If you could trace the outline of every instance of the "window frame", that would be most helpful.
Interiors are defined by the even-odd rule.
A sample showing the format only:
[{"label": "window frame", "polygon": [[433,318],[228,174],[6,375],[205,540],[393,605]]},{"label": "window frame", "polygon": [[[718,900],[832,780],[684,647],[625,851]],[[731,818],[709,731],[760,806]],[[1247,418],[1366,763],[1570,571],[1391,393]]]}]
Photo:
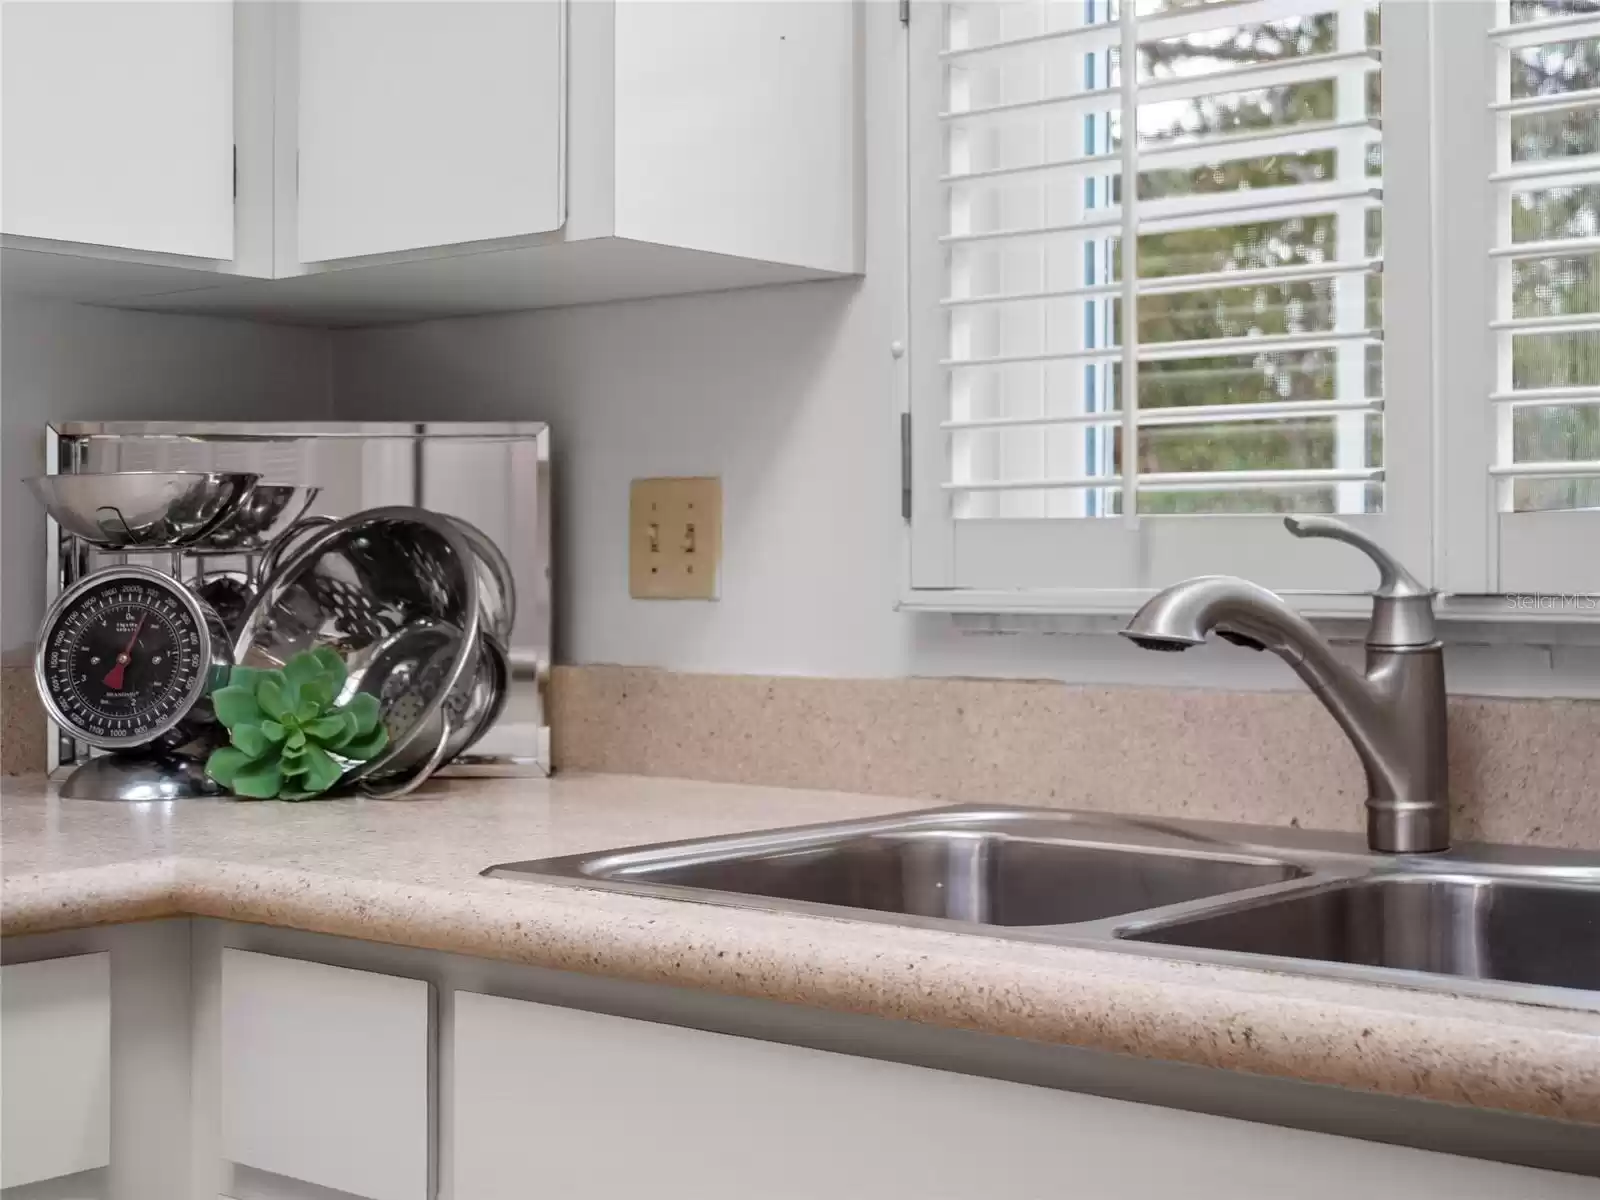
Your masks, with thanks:
[{"label": "window frame", "polygon": [[[1102,614],[1127,613],[1166,583],[1193,574],[1229,573],[1247,576],[1286,593],[1308,615],[1347,616],[1365,611],[1372,570],[1361,556],[1288,536],[1277,516],[1141,516],[1136,525],[1116,518],[957,521],[943,483],[950,469],[950,437],[940,426],[947,415],[937,292],[942,282],[941,195],[936,180],[941,145],[936,105],[923,100],[941,94],[939,52],[943,18],[940,0],[910,0],[905,39],[902,175],[907,309],[900,381],[910,417],[907,566],[902,608],[937,611]],[[1434,260],[1436,256],[1432,198],[1436,184],[1429,117],[1435,102],[1433,4],[1420,0],[1385,0],[1382,74],[1385,152],[1385,512],[1351,518],[1394,552],[1420,578],[1432,583],[1437,568],[1432,526],[1436,497]]]}]

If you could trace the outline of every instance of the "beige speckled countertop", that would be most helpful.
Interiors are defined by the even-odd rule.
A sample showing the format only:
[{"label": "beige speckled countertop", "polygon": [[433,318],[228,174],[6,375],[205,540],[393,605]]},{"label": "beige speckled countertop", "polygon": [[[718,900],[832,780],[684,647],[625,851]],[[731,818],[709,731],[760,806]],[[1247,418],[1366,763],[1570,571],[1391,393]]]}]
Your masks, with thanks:
[{"label": "beige speckled countertop", "polygon": [[1600,1124],[1600,1014],[866,922],[679,902],[570,886],[482,879],[477,871],[496,862],[928,807],[925,802],[850,794],[619,776],[568,776],[554,780],[480,781],[430,785],[425,798],[393,803],[347,800],[298,804],[199,801],[152,806],[60,801],[41,780],[6,779],[0,805],[0,931],[8,935],[186,914],[243,921],[1086,1047],[1140,1056]]}]

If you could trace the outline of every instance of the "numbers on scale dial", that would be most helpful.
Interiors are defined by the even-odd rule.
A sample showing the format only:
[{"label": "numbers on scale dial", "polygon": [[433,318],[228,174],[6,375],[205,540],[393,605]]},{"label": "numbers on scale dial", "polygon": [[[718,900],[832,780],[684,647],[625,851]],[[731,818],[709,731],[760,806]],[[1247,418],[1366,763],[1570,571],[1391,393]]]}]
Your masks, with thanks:
[{"label": "numbers on scale dial", "polygon": [[56,615],[46,632],[43,680],[47,693],[68,732],[103,745],[138,745],[163,735],[185,716],[207,665],[201,650],[203,632],[190,609],[172,590],[178,586],[150,578],[111,578],[78,594]]}]

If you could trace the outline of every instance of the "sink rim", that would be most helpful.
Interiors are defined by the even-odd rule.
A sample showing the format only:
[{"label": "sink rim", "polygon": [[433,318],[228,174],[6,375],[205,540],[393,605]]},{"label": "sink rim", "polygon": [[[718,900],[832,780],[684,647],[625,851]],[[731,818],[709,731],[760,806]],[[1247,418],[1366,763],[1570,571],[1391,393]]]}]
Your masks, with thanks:
[{"label": "sink rim", "polygon": [[1194,849],[1162,845],[1137,845],[1073,836],[1049,836],[1009,831],[937,826],[853,832],[845,835],[809,838],[756,853],[714,852],[684,852],[656,857],[633,851],[626,854],[584,858],[581,869],[587,879],[655,883],[632,872],[673,870],[723,862],[753,862],[785,856],[852,846],[881,839],[886,844],[963,837],[1006,843],[1088,850],[1105,854],[1176,859],[1251,867],[1282,868],[1296,873],[1289,878],[1304,879],[1312,872],[1282,856],[1270,856],[1248,850]]},{"label": "sink rim", "polygon": [[[701,838],[688,839],[531,860],[562,875],[574,870],[589,880],[614,880],[638,863],[653,866],[715,861],[788,850],[800,851],[872,836],[978,832],[1020,840],[1074,844],[1127,851],[1170,853],[1235,862],[1279,865],[1289,861],[1281,851],[1221,841],[1185,830],[1163,828],[1160,822],[1131,821],[1099,812],[998,806],[954,805],[842,822],[825,822]],[[1030,835],[1008,829],[979,830],[985,822],[1022,825],[1066,824],[1081,832],[1076,837],[1055,833]],[[1091,835],[1095,829],[1147,836],[1147,841],[1115,840]],[[482,874],[507,873],[520,862],[488,867]]]},{"label": "sink rim", "polygon": [[[949,932],[1306,977],[1318,977],[1501,1000],[1567,1010],[1600,1012],[1600,991],[1411,970],[1133,940],[1128,933],[1170,927],[1241,909],[1286,902],[1305,894],[1381,881],[1467,881],[1600,891],[1600,853],[1548,848],[1471,844],[1435,855],[1388,855],[1369,851],[1358,834],[1182,819],[1146,818],[1101,812],[994,805],[950,805],[864,818],[642,845],[491,865],[481,875],[740,909]],[[643,880],[619,872],[770,855],[787,850],[817,849],[872,835],[970,829],[986,822],[1057,829],[1053,836],[1011,834],[1020,840],[1255,865],[1288,866],[1302,871],[1299,876],[1164,905],[1083,921],[1049,925],[996,925]]]}]

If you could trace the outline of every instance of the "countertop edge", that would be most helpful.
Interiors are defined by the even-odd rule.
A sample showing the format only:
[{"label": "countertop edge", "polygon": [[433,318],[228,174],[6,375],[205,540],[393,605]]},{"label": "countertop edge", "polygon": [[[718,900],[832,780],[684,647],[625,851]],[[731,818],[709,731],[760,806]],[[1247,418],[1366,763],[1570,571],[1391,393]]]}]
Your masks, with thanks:
[{"label": "countertop edge", "polygon": [[517,883],[480,891],[388,882],[205,858],[173,856],[9,878],[0,892],[0,934],[8,937],[167,917],[209,917],[899,1020],[1473,1107],[1600,1125],[1600,1020],[1593,1031],[1541,1027],[1535,1006],[1463,997],[1418,997],[1411,989],[1134,958],[1107,951],[1019,943],[799,914],[782,914],[618,895],[579,887]]}]

